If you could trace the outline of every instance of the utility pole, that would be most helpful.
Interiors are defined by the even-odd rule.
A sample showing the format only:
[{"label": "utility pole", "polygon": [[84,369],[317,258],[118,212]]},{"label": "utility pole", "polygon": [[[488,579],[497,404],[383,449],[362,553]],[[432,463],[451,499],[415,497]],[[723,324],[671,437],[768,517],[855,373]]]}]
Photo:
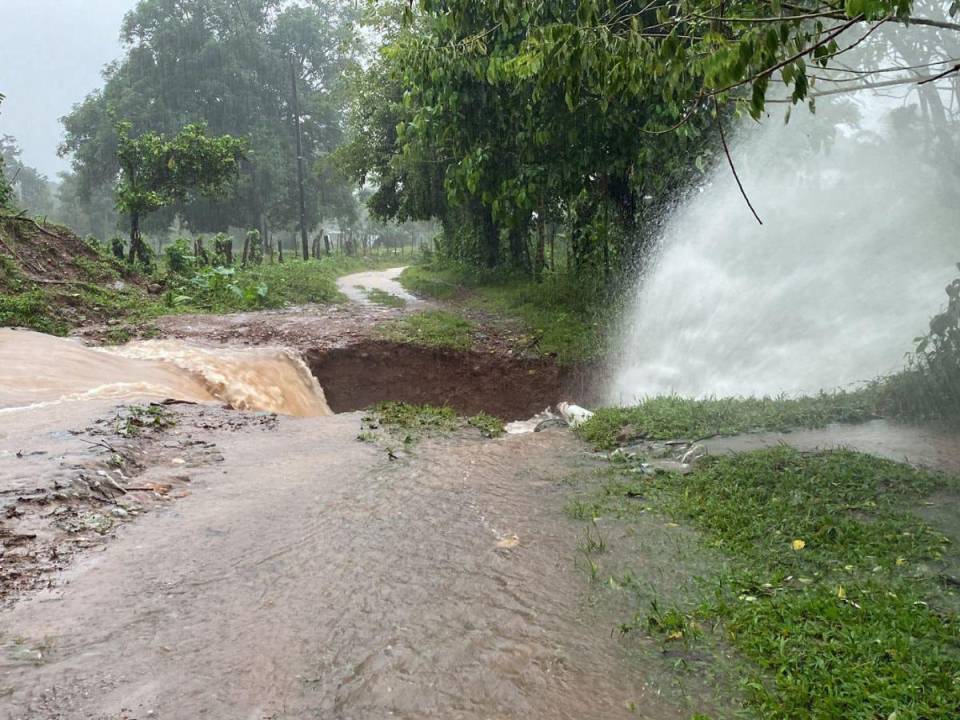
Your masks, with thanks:
[{"label": "utility pole", "polygon": [[301,122],[298,95],[296,65],[294,55],[290,56],[292,94],[297,158],[297,173],[299,200],[299,217],[303,259],[305,261],[309,260],[308,232],[307,231],[304,182],[304,162],[301,132]]}]

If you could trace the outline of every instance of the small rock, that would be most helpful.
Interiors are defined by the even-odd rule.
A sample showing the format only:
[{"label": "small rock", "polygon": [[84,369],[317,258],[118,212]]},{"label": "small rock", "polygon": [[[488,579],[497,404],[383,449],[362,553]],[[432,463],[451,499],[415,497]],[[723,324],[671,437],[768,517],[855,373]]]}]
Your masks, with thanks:
[{"label": "small rock", "polygon": [[651,460],[651,462],[644,464],[655,472],[660,473],[667,473],[672,472],[686,475],[692,471],[692,466],[675,460]]}]

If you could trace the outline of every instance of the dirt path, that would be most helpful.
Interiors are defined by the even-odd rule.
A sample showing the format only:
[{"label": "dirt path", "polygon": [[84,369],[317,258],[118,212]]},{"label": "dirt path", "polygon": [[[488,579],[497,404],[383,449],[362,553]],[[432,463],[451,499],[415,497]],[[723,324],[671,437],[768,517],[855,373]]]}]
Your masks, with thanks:
[{"label": "dirt path", "polygon": [[578,528],[562,514],[566,491],[558,482],[580,455],[578,443],[565,430],[485,442],[467,439],[426,443],[410,459],[390,463],[381,447],[356,441],[359,415],[283,420],[273,430],[253,433],[219,430],[209,434],[224,462],[179,469],[190,474],[192,495],[129,524],[102,552],[72,567],[63,584],[26,600],[0,615],[0,718],[46,718],[410,718],[681,718],[690,714],[628,662],[611,631],[618,619],[584,605],[586,578],[573,564]]},{"label": "dirt path", "polygon": [[397,280],[407,266],[403,266],[380,271],[370,271],[353,274],[341,277],[337,281],[338,288],[350,301],[365,305],[373,304],[367,291],[379,291],[392,296],[408,304],[416,306],[426,306],[426,302],[406,291]]}]

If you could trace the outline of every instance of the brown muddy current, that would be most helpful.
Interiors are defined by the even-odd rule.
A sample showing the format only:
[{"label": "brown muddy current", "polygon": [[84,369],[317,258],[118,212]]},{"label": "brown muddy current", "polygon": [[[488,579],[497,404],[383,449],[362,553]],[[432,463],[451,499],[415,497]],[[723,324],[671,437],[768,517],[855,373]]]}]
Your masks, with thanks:
[{"label": "brown muddy current", "polygon": [[356,441],[358,414],[283,420],[273,432],[211,434],[225,460],[214,466],[181,468],[191,475],[192,495],[125,526],[117,540],[67,571],[62,584],[26,599],[0,616],[0,717],[7,718],[473,718],[684,718],[690,714],[626,659],[621,641],[611,632],[621,618],[585,604],[587,580],[573,561],[579,527],[562,513],[568,490],[558,481],[578,463],[590,463],[571,434],[562,431],[484,441],[467,439],[427,442],[410,457],[391,463],[382,447]]},{"label": "brown muddy current", "polygon": [[118,400],[174,398],[178,400],[201,402],[219,400],[237,409],[267,411],[299,416],[330,415],[322,389],[298,355],[281,348],[206,348],[176,340],[152,340],[136,342],[115,348],[89,348],[76,341],[28,331],[0,328],[0,417],[28,408],[45,407],[64,403],[109,398]]}]

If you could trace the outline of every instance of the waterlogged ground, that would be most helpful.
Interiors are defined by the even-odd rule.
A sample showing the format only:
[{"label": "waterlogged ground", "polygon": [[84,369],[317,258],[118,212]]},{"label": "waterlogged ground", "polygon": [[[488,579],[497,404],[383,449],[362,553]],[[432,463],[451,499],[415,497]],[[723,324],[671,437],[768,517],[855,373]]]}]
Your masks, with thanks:
[{"label": "waterlogged ground", "polygon": [[[545,396],[578,386],[540,359],[513,355],[517,340],[504,332],[474,333],[477,346],[465,352],[377,339],[375,327],[409,314],[391,271],[343,278],[340,286],[354,301],[343,306],[159,319],[155,329],[164,340],[115,351],[103,377],[95,352],[71,345],[70,366],[88,391],[64,401],[55,349],[32,353],[48,366],[43,387],[30,387],[31,370],[8,340],[0,385],[0,478],[0,720],[190,718],[259,719],[304,718],[608,719],[686,720],[700,713],[716,719],[738,716],[743,698],[739,682],[757,673],[718,631],[702,643],[699,629],[669,614],[702,598],[705,580],[729,573],[737,558],[725,555],[660,506],[640,460],[610,464],[565,429],[486,440],[476,428],[430,433],[409,443],[356,412],[298,418],[221,407],[286,408],[284,386],[318,399],[307,366],[327,385],[330,408],[348,411],[374,402],[394,384],[409,389],[411,402],[435,402],[431,388],[472,413],[492,407],[510,420],[555,401]],[[716,456],[787,444],[808,451],[841,446],[954,472],[960,469],[960,451],[954,435],[875,422],[788,433],[756,434],[705,441],[705,450]],[[956,536],[956,490],[947,486],[912,510]],[[180,392],[201,405],[136,405],[137,363],[150,363],[147,399]],[[279,370],[244,374],[236,361],[250,353]],[[266,345],[305,352],[306,365],[296,356],[240,348]],[[171,338],[205,346],[186,354]],[[946,561],[945,580],[953,583],[957,570]],[[172,377],[170,363],[191,374]]]},{"label": "waterlogged ground", "polygon": [[498,718],[687,718],[693,691],[712,691],[675,687],[669,673],[673,661],[642,640],[618,637],[619,609],[590,601],[589,576],[576,560],[580,526],[563,513],[570,489],[560,479],[595,465],[566,430],[486,441],[477,434],[425,442],[393,462],[382,445],[356,441],[361,415],[281,420],[254,432],[212,423],[209,409],[180,408],[178,434],[215,427],[203,436],[216,445],[218,459],[190,459],[175,470],[189,476],[190,494],[121,527],[115,540],[71,567],[48,591],[26,597],[0,616],[0,718],[367,718],[390,717]]}]

